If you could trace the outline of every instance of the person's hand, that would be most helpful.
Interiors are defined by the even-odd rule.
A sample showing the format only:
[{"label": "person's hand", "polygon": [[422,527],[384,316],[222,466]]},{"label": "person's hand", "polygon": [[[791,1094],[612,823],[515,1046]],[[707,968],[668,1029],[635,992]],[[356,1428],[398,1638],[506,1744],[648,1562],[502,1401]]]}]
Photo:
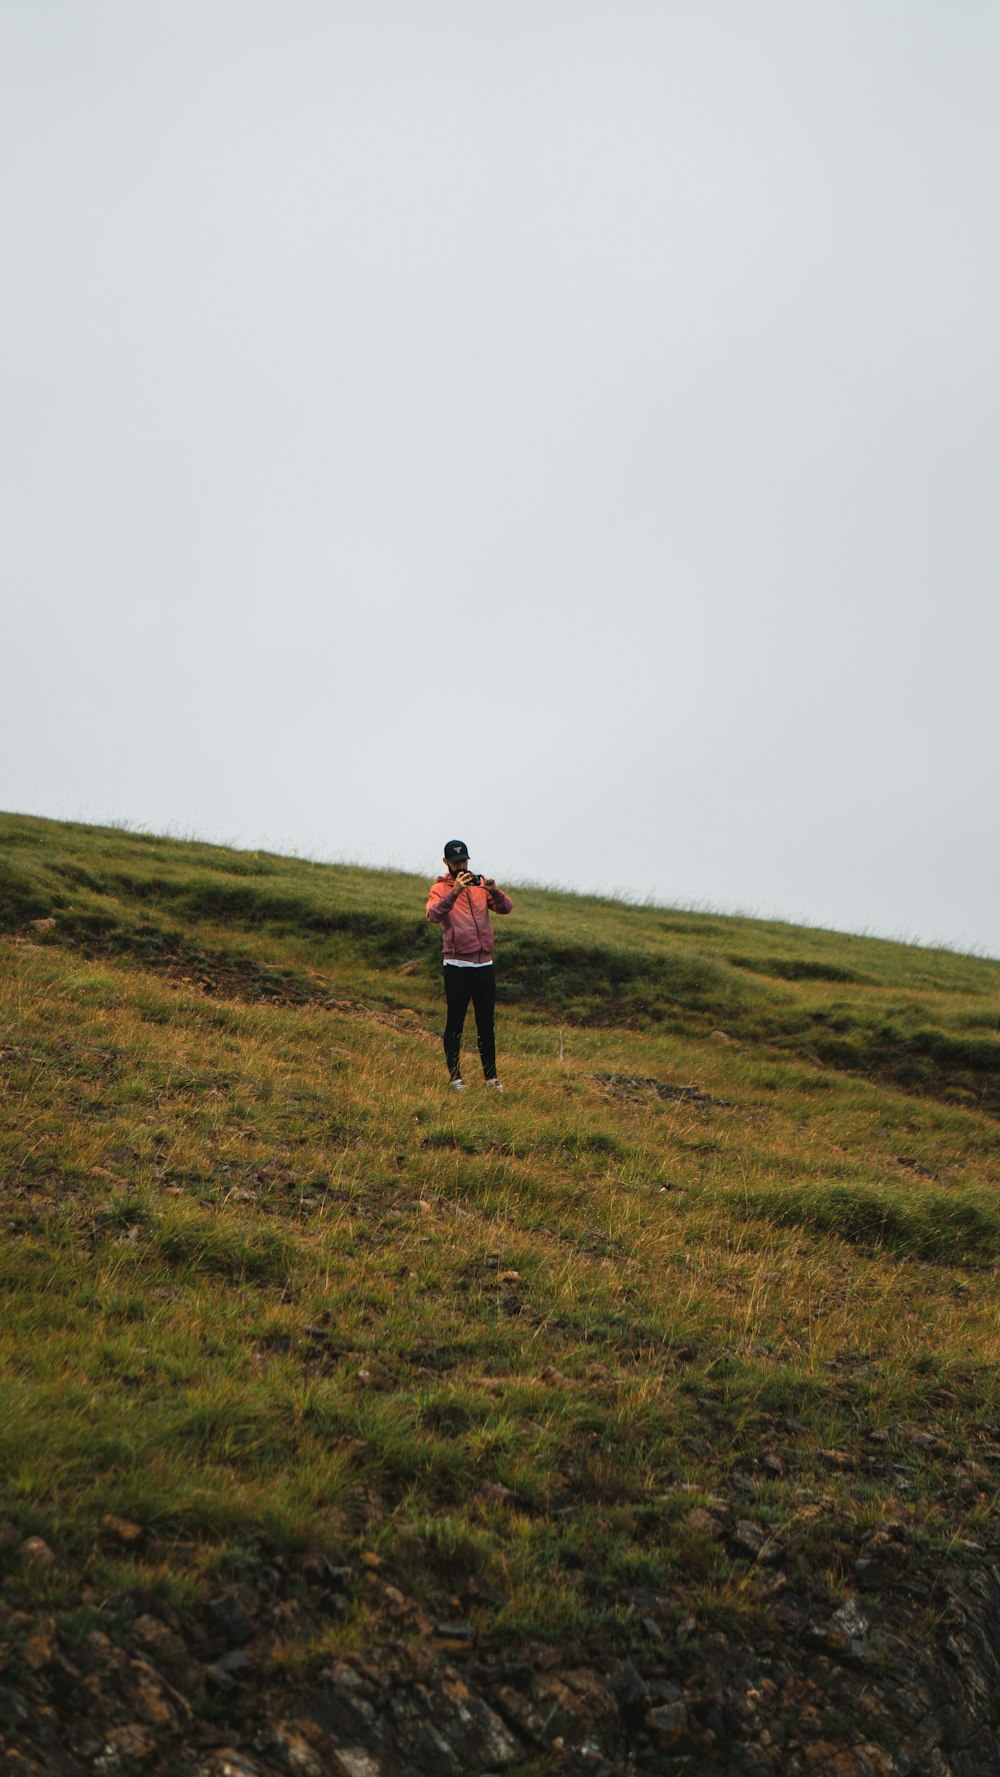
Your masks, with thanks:
[{"label": "person's hand", "polygon": [[496,892],[497,886],[495,879],[489,878],[483,878],[483,887],[489,892]]},{"label": "person's hand", "polygon": [[459,871],[453,880],[453,886],[456,893],[472,885],[474,879],[472,873],[467,870]]}]

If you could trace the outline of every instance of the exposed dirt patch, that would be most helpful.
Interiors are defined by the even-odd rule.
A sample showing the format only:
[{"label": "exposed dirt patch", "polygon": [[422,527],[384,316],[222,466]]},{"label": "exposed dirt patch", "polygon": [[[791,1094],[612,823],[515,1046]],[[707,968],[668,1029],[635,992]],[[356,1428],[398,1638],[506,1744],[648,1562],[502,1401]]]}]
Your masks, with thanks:
[{"label": "exposed dirt patch", "polygon": [[211,997],[244,1003],[283,1006],[312,1006],[366,1019],[407,1034],[422,1030],[416,1013],[338,997],[331,989],[331,983],[317,973],[307,973],[212,948],[194,945],[180,933],[148,929],[129,931],[117,926],[105,931],[93,931],[84,936],[52,932],[45,946],[35,945],[15,936],[13,944],[31,950],[63,945],[90,959],[130,959],[144,969],[168,977],[176,986]]},{"label": "exposed dirt patch", "polygon": [[732,1108],[729,1102],[707,1093],[695,1085],[678,1085],[653,1078],[607,1073],[598,1073],[591,1076],[609,1096],[630,1102],[641,1102],[655,1099],[688,1103],[707,1107]]}]

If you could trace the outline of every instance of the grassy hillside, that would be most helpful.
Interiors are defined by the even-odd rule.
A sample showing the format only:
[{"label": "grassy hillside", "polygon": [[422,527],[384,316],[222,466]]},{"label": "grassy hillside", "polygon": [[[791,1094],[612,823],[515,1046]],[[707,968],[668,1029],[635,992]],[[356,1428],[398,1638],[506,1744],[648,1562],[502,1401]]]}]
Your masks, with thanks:
[{"label": "grassy hillside", "polygon": [[[262,1686],[387,1641],[491,1654],[556,1644],[580,1660],[599,1647],[681,1679],[713,1632],[752,1639],[784,1593],[832,1611],[876,1581],[893,1546],[928,1573],[944,1560],[975,1567],[994,1546],[1000,1438],[996,1257],[1000,1249],[1000,963],[826,932],[523,889],[498,935],[502,1097],[445,1092],[438,934],[423,921],[424,879],[0,815],[0,1466],[4,1477],[0,1544],[15,1666],[39,1610],[70,1651],[96,1630],[124,1637],[129,1596],[184,1620],[266,1572],[289,1608],[255,1653]],[[537,1734],[533,1770],[560,1756]],[[183,1735],[178,1710],[159,1738]]]}]

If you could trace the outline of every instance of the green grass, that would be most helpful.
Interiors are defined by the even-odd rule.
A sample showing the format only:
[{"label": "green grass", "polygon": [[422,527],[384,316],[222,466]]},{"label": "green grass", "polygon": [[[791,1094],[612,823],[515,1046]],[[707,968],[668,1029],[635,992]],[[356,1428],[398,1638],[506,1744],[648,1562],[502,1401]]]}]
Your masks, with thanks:
[{"label": "green grass", "polygon": [[[929,1560],[961,1539],[988,1540],[1000,1412],[995,1264],[1000,1244],[1000,963],[783,925],[522,890],[499,934],[501,1102],[473,1088],[456,1104],[443,1091],[438,935],[423,921],[423,880],[7,815],[0,822],[0,1463],[7,1583],[85,1633],[87,1588],[112,1587],[102,1514],[135,1519],[145,1539],[127,1569],[191,1599],[204,1579],[279,1550],[325,1549],[340,1562],[373,1551],[434,1611],[474,1572],[505,1602],[470,1609],[485,1640],[638,1635],[631,1589],[675,1597],[677,1622],[751,1614],[766,1581],[744,1552],[706,1533],[693,1508],[722,1492],[832,1590],[846,1583],[854,1538],[900,1514]],[[335,1628],[344,1646],[371,1631],[361,1586]],[[54,1571],[17,1553],[25,1536],[42,1535],[60,1556]]]}]

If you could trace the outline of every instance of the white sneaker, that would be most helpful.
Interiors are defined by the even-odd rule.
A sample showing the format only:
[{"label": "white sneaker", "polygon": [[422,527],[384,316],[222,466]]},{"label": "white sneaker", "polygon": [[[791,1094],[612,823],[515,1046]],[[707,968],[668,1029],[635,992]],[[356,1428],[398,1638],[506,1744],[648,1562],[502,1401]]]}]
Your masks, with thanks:
[{"label": "white sneaker", "polygon": [[449,1084],[450,1089],[454,1091],[461,1091],[465,1089],[465,1083],[461,1078],[457,1078],[450,1081]]},{"label": "white sneaker", "polygon": [[502,1083],[497,1078],[491,1078],[484,1081],[484,1085],[502,1093],[503,1089]]}]

